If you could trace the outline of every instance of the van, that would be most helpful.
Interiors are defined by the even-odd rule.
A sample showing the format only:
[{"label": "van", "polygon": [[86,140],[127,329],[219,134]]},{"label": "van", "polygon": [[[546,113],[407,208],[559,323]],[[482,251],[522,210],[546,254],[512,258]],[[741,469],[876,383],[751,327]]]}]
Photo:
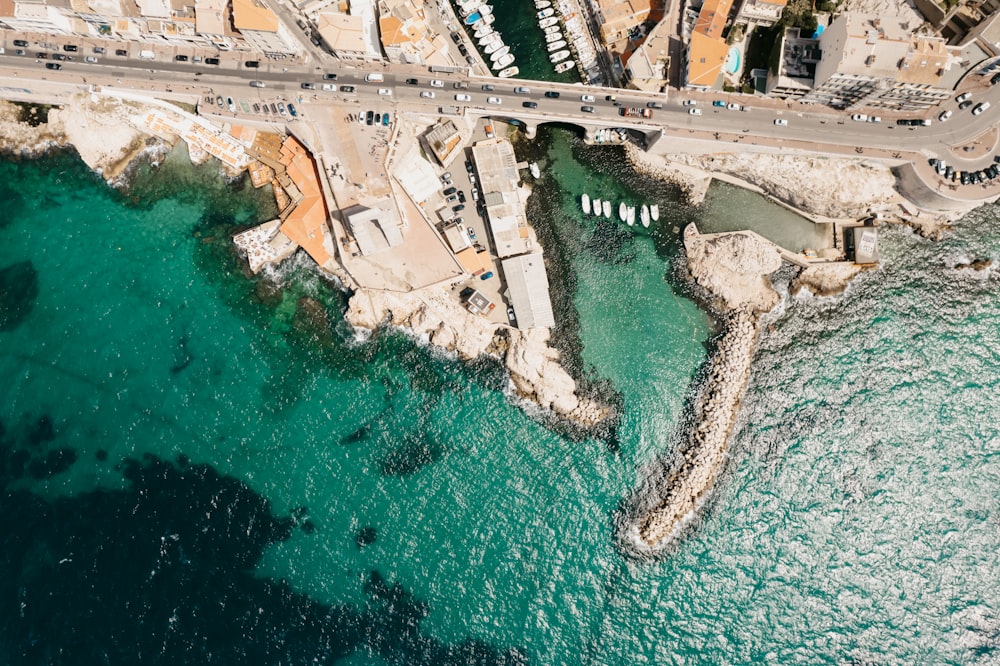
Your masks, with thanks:
[{"label": "van", "polygon": [[140,58],[147,59],[155,59],[155,53],[151,50],[140,50],[139,54],[138,54]]},{"label": "van", "polygon": [[366,75],[365,80],[367,82],[373,82],[380,83],[384,81],[384,76],[380,73],[370,73]]}]

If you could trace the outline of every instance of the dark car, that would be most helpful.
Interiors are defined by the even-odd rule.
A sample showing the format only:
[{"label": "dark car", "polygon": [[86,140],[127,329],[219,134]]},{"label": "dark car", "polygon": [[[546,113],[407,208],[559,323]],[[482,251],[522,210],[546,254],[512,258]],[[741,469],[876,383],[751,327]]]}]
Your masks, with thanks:
[{"label": "dark car", "polygon": [[662,109],[663,107],[662,103],[658,102],[649,102],[646,104],[647,108],[656,109]]},{"label": "dark car", "polygon": [[48,58],[48,54],[43,52],[39,52],[35,54],[35,58],[37,59],[41,59],[43,60]]},{"label": "dark car", "polygon": [[67,52],[77,52],[79,48],[75,45],[63,45],[63,50]]},{"label": "dark car", "polygon": [[534,109],[538,106],[536,102],[532,101],[526,101],[522,103],[523,108],[527,108]]},{"label": "dark car", "polygon": [[467,89],[469,88],[469,84],[467,82],[461,81],[460,82],[456,82],[453,84],[453,88],[456,89]]},{"label": "dark car", "polygon": [[225,103],[221,95],[216,97],[216,102],[219,107],[223,107]]},{"label": "dark car", "polygon": [[990,84],[993,85],[1000,83],[1000,73],[997,73],[992,76],[990,80]]},{"label": "dark car", "polygon": [[476,60],[473,56],[469,55],[468,54],[465,58],[467,63],[471,65],[475,65],[476,64]]},{"label": "dark car", "polygon": [[255,113],[260,113],[261,109],[260,104],[256,103],[253,104],[253,109]]},{"label": "dark car", "polygon": [[252,68],[259,68],[259,61],[247,61],[244,63],[245,67]]},{"label": "dark car", "polygon": [[115,51],[115,55],[118,56],[126,57],[129,55],[128,54],[127,50],[121,49],[116,49]]},{"label": "dark car", "polygon": [[210,57],[205,59],[204,63],[211,65],[218,65],[220,64],[220,60],[214,57]]},{"label": "dark car", "polygon": [[62,69],[62,65],[58,63],[47,63],[45,68],[52,70],[60,70]]},{"label": "dark car", "polygon": [[13,41],[13,45],[17,47],[26,47],[28,44],[28,42],[24,40],[21,40],[17,39]]},{"label": "dark car", "polygon": [[443,194],[447,196],[453,194],[458,190],[454,187],[449,187],[443,191]]},{"label": "dark car", "polygon": [[462,211],[465,209],[465,205],[460,203],[452,207],[452,210],[457,213]]},{"label": "dark car", "polygon": [[57,53],[52,56],[53,60],[62,61],[68,60],[68,56],[66,56],[62,54]]},{"label": "dark car", "polygon": [[465,194],[464,191],[459,191],[458,194],[458,199],[460,203],[465,203],[467,199]]},{"label": "dark car", "polygon": [[92,49],[94,54],[105,54],[105,48],[101,47],[95,47]]},{"label": "dark car", "polygon": [[897,121],[897,125],[902,126],[911,126],[917,124],[913,121],[908,119],[898,119]]},{"label": "dark car", "polygon": [[26,54],[25,50],[23,49],[17,48],[19,49],[15,49],[15,55],[22,56]]},{"label": "dark car", "polygon": [[314,84],[310,82],[304,82],[300,84],[300,88],[302,89],[311,90],[315,90],[316,88],[315,84]]},{"label": "dark car", "polygon": [[721,100],[715,100],[711,103],[713,107],[726,107],[726,102],[725,102]]},{"label": "dark car", "polygon": [[544,94],[545,97],[555,99],[560,97],[560,93],[555,91],[546,91]]},{"label": "dark car", "polygon": [[354,93],[355,91],[355,87],[350,85],[344,85],[340,86],[340,91],[346,93]]},{"label": "dark car", "polygon": [[457,44],[461,42],[461,36],[458,32],[453,32],[450,36],[454,43]]},{"label": "dark car", "polygon": [[493,277],[494,275],[493,271],[488,271],[480,276],[480,279],[484,281]]},{"label": "dark car", "polygon": [[271,114],[275,114],[279,113],[277,106],[275,103],[271,103],[269,107]]},{"label": "dark car", "polygon": [[385,126],[389,126],[390,122],[390,114],[391,113],[387,112],[383,114],[382,121],[382,125]]},{"label": "dark car", "polygon": [[486,84],[482,85],[482,90],[487,92],[491,92],[495,91],[495,86],[492,84]]},{"label": "dark car", "polygon": [[968,108],[973,105],[973,101],[971,100],[966,100],[959,104],[958,109],[960,110],[964,110]]},{"label": "dark car", "polygon": [[366,112],[365,121],[367,125],[371,125],[373,124],[374,116],[374,112],[370,110]]},{"label": "dark car", "polygon": [[188,56],[184,55],[179,55],[175,56],[175,61],[180,62],[186,62],[189,60]]},{"label": "dark car", "polygon": [[[473,164],[469,161],[465,162],[465,167],[468,173],[472,173],[474,170]],[[1000,155],[998,155],[996,159],[997,162],[1000,163]]]},{"label": "dark car", "polygon": [[466,56],[468,55],[468,50],[465,44],[458,44],[458,49],[461,55]]},{"label": "dark car", "polygon": [[298,113],[295,107],[292,103],[290,103],[286,106],[288,107],[288,111],[291,115],[293,117],[297,117]]},{"label": "dark car", "polygon": [[581,106],[581,111],[587,113],[594,113],[595,110],[593,106]]},{"label": "dark car", "polygon": [[406,84],[411,85],[418,85],[419,81],[415,78],[409,78],[407,79],[406,80]]},{"label": "dark car", "polygon": [[323,80],[337,80],[338,75],[335,73],[324,73],[323,78]]}]

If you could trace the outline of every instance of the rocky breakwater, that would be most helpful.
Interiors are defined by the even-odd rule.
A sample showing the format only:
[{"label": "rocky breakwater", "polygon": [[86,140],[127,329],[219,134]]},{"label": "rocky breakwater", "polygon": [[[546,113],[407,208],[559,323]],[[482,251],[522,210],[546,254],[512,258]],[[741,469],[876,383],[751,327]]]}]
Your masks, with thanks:
[{"label": "rocky breakwater", "polygon": [[755,235],[738,233],[702,236],[691,223],[685,231],[685,247],[690,275],[712,300],[713,306],[722,313],[722,331],[717,339],[706,377],[698,395],[693,402],[690,431],[679,436],[677,450],[659,467],[662,471],[652,476],[637,493],[625,526],[624,541],[627,548],[640,554],[655,554],[674,542],[708,496],[728,458],[728,443],[749,377],[760,315],[774,307],[781,300],[767,277],[781,267],[782,260],[774,246]]},{"label": "rocky breakwater", "polygon": [[456,354],[460,360],[469,361],[483,354],[501,359],[509,372],[514,395],[580,427],[589,429],[599,425],[612,415],[610,408],[578,393],[575,381],[559,363],[559,352],[548,346],[549,331],[545,328],[522,330],[496,324],[465,310],[449,290],[442,288],[429,288],[420,291],[404,293],[365,289],[355,291],[349,302],[346,318],[356,328],[371,330],[387,324],[401,327],[434,346]]}]

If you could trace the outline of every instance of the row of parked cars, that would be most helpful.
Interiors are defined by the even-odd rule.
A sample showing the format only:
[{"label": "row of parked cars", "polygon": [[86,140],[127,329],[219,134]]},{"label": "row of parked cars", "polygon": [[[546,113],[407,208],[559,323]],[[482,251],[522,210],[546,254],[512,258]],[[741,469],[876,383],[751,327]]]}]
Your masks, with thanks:
[{"label": "row of parked cars", "polygon": [[929,163],[942,178],[954,182],[959,182],[964,185],[974,184],[978,184],[993,180],[1000,176],[1000,155],[994,157],[995,163],[984,169],[972,171],[957,171],[951,166],[944,161],[936,158],[930,158]]}]

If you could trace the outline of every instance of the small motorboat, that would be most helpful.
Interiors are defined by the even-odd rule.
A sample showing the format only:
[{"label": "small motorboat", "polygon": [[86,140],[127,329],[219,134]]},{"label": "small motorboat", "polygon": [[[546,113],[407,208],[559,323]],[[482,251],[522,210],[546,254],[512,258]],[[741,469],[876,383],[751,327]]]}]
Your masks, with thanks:
[{"label": "small motorboat", "polygon": [[485,25],[475,31],[474,36],[479,42],[481,44],[490,37],[494,34],[494,29],[490,26],[485,26]]},{"label": "small motorboat", "polygon": [[477,12],[474,12],[465,18],[466,25],[472,25],[479,21],[483,19],[482,15]]},{"label": "small motorboat", "polygon": [[657,204],[650,205],[650,214],[653,221],[657,221],[659,218],[659,208]]},{"label": "small motorboat", "polygon": [[557,25],[551,25],[543,30],[545,34],[561,34],[561,28]]},{"label": "small motorboat", "polygon": [[618,209],[619,216],[622,222],[627,221],[627,207],[625,203],[621,202]]},{"label": "small motorboat", "polygon": [[555,10],[551,7],[538,12],[536,15],[538,19],[544,19],[554,16]]},{"label": "small motorboat", "polygon": [[478,12],[484,16],[489,15],[493,13],[493,8],[489,5],[483,4],[478,7]]},{"label": "small motorboat", "polygon": [[558,18],[552,17],[548,17],[550,18],[545,18],[539,22],[539,26],[544,29],[550,27],[555,26],[559,22]]},{"label": "small motorboat", "polygon": [[492,67],[495,71],[499,71],[513,64],[515,58],[513,54],[507,53],[500,57],[492,63]]},{"label": "small motorboat", "polygon": [[486,16],[485,16],[481,19],[485,25],[492,25],[496,19],[495,15],[491,14]]},{"label": "small motorboat", "polygon": [[488,41],[482,45],[484,54],[490,55],[500,50],[504,45],[503,41],[498,37]]},{"label": "small motorboat", "polygon": [[515,66],[511,67],[508,67],[498,72],[497,76],[500,78],[509,78],[517,76],[519,73],[519,68]]},{"label": "small motorboat", "polygon": [[539,0],[535,2],[535,9],[542,10],[546,9],[552,6],[550,0]]},{"label": "small motorboat", "polygon": [[634,207],[629,206],[627,213],[627,223],[629,226],[633,226],[635,222],[635,215],[636,211]]},{"label": "small motorboat", "polygon": [[559,33],[558,29],[553,33],[545,34],[544,36],[547,43],[557,42],[555,41],[563,40],[563,36]]},{"label": "small motorboat", "polygon": [[565,61],[556,65],[555,70],[556,73],[563,73],[572,69],[576,65],[571,61]]},{"label": "small motorboat", "polygon": [[564,40],[561,40],[547,44],[547,49],[550,53],[564,48],[568,43]]},{"label": "small motorboat", "polygon": [[549,58],[552,63],[558,63],[570,57],[570,51],[565,49],[549,55]]},{"label": "small motorboat", "polygon": [[538,164],[535,162],[531,162],[529,165],[529,171],[534,178],[536,179],[540,178],[540,170]]},{"label": "small motorboat", "polygon": [[591,201],[588,194],[584,193],[581,198],[582,207],[585,215],[589,215],[591,211]]},{"label": "small motorboat", "polygon": [[593,199],[593,214],[597,216],[601,215],[602,207],[602,203],[600,199]]},{"label": "small motorboat", "polygon": [[605,199],[602,203],[603,209],[602,211],[605,218],[610,220],[611,214],[611,202]]},{"label": "small motorboat", "polygon": [[642,226],[648,228],[650,223],[650,218],[649,209],[647,205],[643,204],[640,210],[640,219]]},{"label": "small motorboat", "polygon": [[505,45],[492,53],[490,57],[492,62],[496,62],[500,60],[504,56],[508,55],[510,51],[510,47]]}]

